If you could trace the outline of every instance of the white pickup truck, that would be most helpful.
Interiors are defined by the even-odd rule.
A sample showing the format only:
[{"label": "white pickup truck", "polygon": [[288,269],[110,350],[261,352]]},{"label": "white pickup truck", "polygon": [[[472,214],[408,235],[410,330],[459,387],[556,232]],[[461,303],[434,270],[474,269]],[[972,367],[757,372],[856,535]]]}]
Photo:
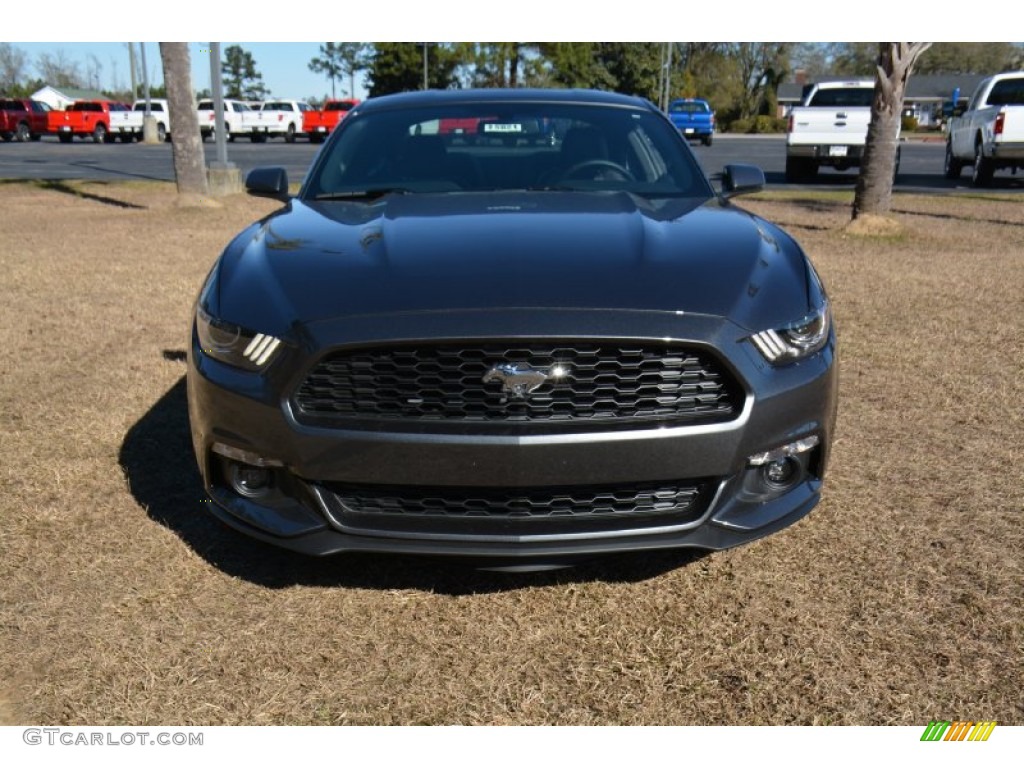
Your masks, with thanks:
[{"label": "white pickup truck", "polygon": [[[875,82],[868,80],[859,81],[827,82],[816,84],[808,93],[802,106],[793,108],[788,119],[786,143],[786,181],[791,182],[813,181],[820,166],[830,166],[840,170],[859,166],[866,142]],[[896,165],[898,170],[899,156],[897,152]]]},{"label": "white pickup truck", "polygon": [[301,101],[293,100],[277,100],[263,102],[258,114],[258,118],[252,138],[253,141],[264,141],[275,136],[283,137],[287,143],[294,143],[297,136],[303,132],[303,113],[314,110],[309,104]]},{"label": "white pickup truck", "polygon": [[[133,103],[131,111],[127,113],[125,121],[119,131],[121,140],[127,142],[134,140],[142,141],[143,133],[143,127],[146,105],[145,100],[139,100]],[[168,103],[166,99],[160,99],[150,98],[150,113],[156,120],[157,136],[159,141],[170,140],[170,124]]]},{"label": "white pickup truck", "polygon": [[[252,138],[254,129],[258,122],[258,113],[251,110],[249,106],[240,101],[224,99],[224,117],[228,141],[234,141],[237,136],[248,136]],[[197,111],[202,139],[206,140],[215,134],[215,124],[214,103],[212,99],[200,100],[197,106]]]},{"label": "white pickup truck", "polygon": [[1024,72],[998,74],[983,80],[975,90],[965,111],[959,114],[955,113],[949,124],[945,158],[945,176],[949,179],[959,179],[963,166],[972,165],[972,182],[974,186],[988,186],[996,169],[1011,168],[1015,174],[1018,168],[1024,168]]}]

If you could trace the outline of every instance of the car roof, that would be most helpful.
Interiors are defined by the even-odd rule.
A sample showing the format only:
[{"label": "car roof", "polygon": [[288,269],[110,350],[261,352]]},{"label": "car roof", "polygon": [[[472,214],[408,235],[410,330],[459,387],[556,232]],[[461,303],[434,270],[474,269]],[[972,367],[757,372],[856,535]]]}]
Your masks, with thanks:
[{"label": "car roof", "polygon": [[364,114],[374,111],[405,107],[431,106],[480,102],[533,102],[591,104],[600,104],[648,109],[655,108],[648,100],[638,97],[603,91],[582,89],[550,89],[517,88],[513,89],[474,89],[428,90],[403,93],[371,98],[359,104],[360,112]]}]

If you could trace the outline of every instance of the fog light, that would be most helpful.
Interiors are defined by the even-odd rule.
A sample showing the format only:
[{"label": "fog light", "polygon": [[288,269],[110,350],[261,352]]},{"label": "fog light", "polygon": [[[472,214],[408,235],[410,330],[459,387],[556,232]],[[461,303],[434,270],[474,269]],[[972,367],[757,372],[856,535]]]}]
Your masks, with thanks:
[{"label": "fog light", "polygon": [[743,479],[743,492],[748,500],[762,502],[772,500],[795,489],[809,477],[813,459],[813,451],[821,443],[818,435],[811,435],[795,441],[749,456]]},{"label": "fog light", "polygon": [[229,467],[228,478],[233,489],[239,494],[248,498],[259,498],[266,495],[270,490],[272,479],[271,471],[265,468],[231,462]]},{"label": "fog light", "polygon": [[766,485],[777,490],[783,490],[795,484],[800,478],[802,467],[798,460],[791,457],[785,457],[762,465],[761,470],[762,476]]}]

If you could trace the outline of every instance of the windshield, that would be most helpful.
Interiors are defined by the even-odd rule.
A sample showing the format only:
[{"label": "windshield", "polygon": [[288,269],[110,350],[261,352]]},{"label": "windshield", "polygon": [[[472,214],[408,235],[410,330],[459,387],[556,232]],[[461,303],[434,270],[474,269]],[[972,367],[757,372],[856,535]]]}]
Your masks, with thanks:
[{"label": "windshield", "polygon": [[624,191],[648,197],[711,197],[712,190],[688,148],[670,123],[654,110],[581,104],[488,102],[483,101],[400,108],[364,113],[355,112],[343,122],[314,167],[302,194],[305,199],[355,198],[397,192],[401,193],[518,190]]}]

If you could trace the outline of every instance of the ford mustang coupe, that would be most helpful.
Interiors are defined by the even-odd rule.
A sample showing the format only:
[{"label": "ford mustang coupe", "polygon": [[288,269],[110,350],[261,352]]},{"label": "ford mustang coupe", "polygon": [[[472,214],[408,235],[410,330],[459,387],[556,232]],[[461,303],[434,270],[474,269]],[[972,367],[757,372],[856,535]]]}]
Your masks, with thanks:
[{"label": "ford mustang coupe", "polygon": [[721,549],[757,539],[798,521],[819,501],[835,421],[837,394],[835,338],[826,291],[800,246],[780,228],[733,205],[732,196],[762,188],[765,176],[754,166],[726,165],[715,190],[671,121],[646,100],[593,91],[515,90],[424,92],[372,99],[357,106],[328,138],[294,198],[282,168],[255,169],[246,179],[250,192],[282,198],[283,208],[239,233],[216,261],[197,297],[189,347],[187,388],[194,449],[214,514],[231,526],[263,541],[315,555],[361,551],[456,556],[498,568],[559,566],[595,554],[683,547]]}]

